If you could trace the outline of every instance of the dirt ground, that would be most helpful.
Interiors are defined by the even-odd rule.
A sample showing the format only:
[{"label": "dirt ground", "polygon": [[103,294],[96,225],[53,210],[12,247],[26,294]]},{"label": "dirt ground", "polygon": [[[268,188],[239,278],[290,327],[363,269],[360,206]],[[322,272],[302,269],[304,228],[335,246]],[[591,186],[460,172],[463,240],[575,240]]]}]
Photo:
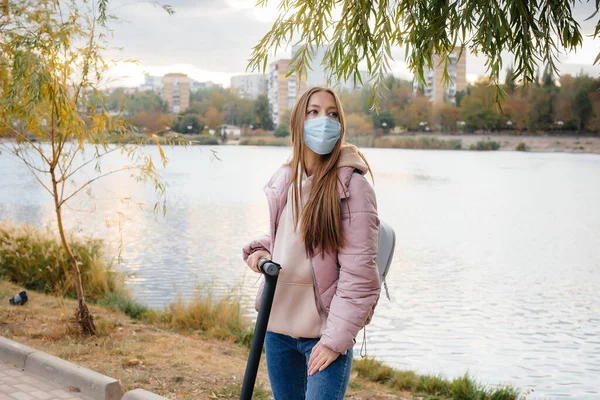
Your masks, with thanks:
[{"label": "dirt ground", "polygon": [[[19,286],[0,280],[0,335],[23,344],[59,357],[119,380],[124,391],[141,388],[172,399],[238,399],[248,354],[248,350],[236,344],[206,339],[196,333],[185,335],[158,329],[153,326],[133,320],[123,314],[95,306],[91,307],[99,334],[92,338],[81,337],[70,321],[76,305],[74,301],[28,291],[29,302],[21,307],[9,305],[8,299],[21,290]],[[412,399],[412,393],[391,393],[387,387],[362,380],[354,374],[346,399],[358,400]],[[270,399],[270,395],[263,357],[255,393],[257,399]]]},{"label": "dirt ground", "polygon": [[538,135],[534,136],[510,135],[442,135],[434,134],[433,136],[441,140],[458,139],[462,140],[462,147],[467,150],[471,144],[475,144],[479,141],[488,139],[502,144],[499,150],[515,150],[518,144],[522,142],[527,146],[528,151],[539,152],[562,152],[585,153],[591,153],[600,154],[600,137],[591,137],[583,136],[579,137],[573,136],[558,136]]}]

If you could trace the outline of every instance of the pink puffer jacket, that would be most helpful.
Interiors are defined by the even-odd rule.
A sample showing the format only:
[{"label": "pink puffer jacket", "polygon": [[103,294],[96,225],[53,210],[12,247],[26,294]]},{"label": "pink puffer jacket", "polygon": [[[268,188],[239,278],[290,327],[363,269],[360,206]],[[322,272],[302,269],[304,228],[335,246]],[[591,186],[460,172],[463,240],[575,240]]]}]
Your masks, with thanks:
[{"label": "pink puffer jacket", "polygon": [[[312,258],[318,311],[326,313],[327,322],[321,338],[321,343],[332,350],[344,354],[354,344],[353,340],[361,329],[369,323],[380,293],[379,275],[376,263],[379,221],[374,190],[363,175],[367,166],[358,158],[355,146],[345,145],[338,167],[338,187],[341,200],[342,222],[345,245],[336,252],[328,252],[323,256],[319,254]],[[273,254],[274,239],[282,211],[287,201],[287,193],[291,176],[291,167],[285,164],[273,176],[264,189],[268,199],[270,214],[270,234],[253,241],[243,248],[244,261],[256,250],[266,250]],[[260,300],[262,296],[263,282],[256,297],[256,309],[260,308]],[[357,170],[362,174],[355,174]]]}]

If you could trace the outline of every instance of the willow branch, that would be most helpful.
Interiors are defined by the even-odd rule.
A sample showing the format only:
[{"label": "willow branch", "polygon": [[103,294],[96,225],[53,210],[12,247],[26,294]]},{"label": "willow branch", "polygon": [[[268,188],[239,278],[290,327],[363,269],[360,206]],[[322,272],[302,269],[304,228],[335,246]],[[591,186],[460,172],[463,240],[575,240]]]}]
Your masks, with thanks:
[{"label": "willow branch", "polygon": [[120,168],[101,175],[94,178],[90,180],[84,184],[78,189],[70,195],[65,199],[60,202],[59,206],[61,206],[70,199],[76,195],[80,192],[85,188],[94,182],[104,177],[120,172],[133,169],[140,168],[138,167],[134,167],[128,166],[126,167]]},{"label": "willow branch", "polygon": [[[100,154],[93,158],[85,162],[79,166],[74,170],[62,179],[60,180],[66,180],[68,179],[84,167],[94,161],[118,150],[120,150],[124,148],[128,145],[135,143],[136,142],[133,142],[125,144],[118,146],[101,154]],[[68,168],[66,170],[70,169],[73,159],[74,158],[72,158]]]},{"label": "willow branch", "polygon": [[35,178],[44,189],[52,196],[53,196],[53,194],[51,190],[43,183],[39,177],[36,172],[37,168],[32,165],[26,160],[20,156],[16,155],[18,158],[22,160]]},{"label": "willow branch", "polygon": [[52,165],[50,161],[41,150],[41,149],[36,146],[28,137],[21,133],[13,127],[5,122],[6,121],[1,121],[4,126],[13,131],[16,135],[20,137],[25,141],[35,150],[36,150],[48,165]]}]

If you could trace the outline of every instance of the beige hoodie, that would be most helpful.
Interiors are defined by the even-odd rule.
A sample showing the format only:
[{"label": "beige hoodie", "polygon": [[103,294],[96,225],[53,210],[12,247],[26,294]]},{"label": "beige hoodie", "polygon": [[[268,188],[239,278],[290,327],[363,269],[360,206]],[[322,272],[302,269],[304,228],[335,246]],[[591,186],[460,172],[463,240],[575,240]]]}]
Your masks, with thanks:
[{"label": "beige hoodie", "polygon": [[[307,256],[302,236],[299,231],[300,222],[296,230],[294,226],[292,185],[289,186],[286,205],[282,212],[275,239],[274,249],[272,257],[273,261],[281,265],[282,269],[279,276],[268,326],[269,331],[286,335],[297,338],[319,338],[325,328],[327,315],[323,310],[319,310],[317,306],[313,269],[311,258]],[[352,166],[362,174],[366,173],[368,167],[359,155],[358,149],[353,145],[344,143],[337,167]],[[303,195],[300,211],[307,200],[311,186],[312,178],[304,176],[302,191]]]},{"label": "beige hoodie", "polygon": [[364,175],[368,172],[368,168],[366,163],[361,157],[359,149],[355,145],[348,143],[342,144],[340,159],[338,162],[338,168],[345,167],[352,167],[354,168],[363,175]]}]

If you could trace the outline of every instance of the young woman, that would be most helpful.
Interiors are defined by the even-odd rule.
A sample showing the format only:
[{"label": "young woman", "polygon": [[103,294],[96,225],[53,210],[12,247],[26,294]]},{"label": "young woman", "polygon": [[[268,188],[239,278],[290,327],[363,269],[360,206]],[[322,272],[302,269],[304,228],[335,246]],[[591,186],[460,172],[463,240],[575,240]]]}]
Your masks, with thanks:
[{"label": "young woman", "polygon": [[[244,260],[253,271],[258,272],[257,263],[260,258],[270,259],[283,266],[279,276],[265,342],[268,375],[275,400],[343,399],[348,385],[352,362],[354,339],[360,330],[369,322],[381,291],[376,261],[379,223],[374,192],[364,175],[371,170],[363,155],[352,145],[344,143],[345,129],[344,115],[339,98],[332,89],[315,87],[303,94],[292,111],[290,126],[292,137],[293,153],[288,163],[279,168],[265,188],[270,210],[270,234],[253,241],[243,249]],[[259,310],[263,286],[261,285],[255,301]]]}]

